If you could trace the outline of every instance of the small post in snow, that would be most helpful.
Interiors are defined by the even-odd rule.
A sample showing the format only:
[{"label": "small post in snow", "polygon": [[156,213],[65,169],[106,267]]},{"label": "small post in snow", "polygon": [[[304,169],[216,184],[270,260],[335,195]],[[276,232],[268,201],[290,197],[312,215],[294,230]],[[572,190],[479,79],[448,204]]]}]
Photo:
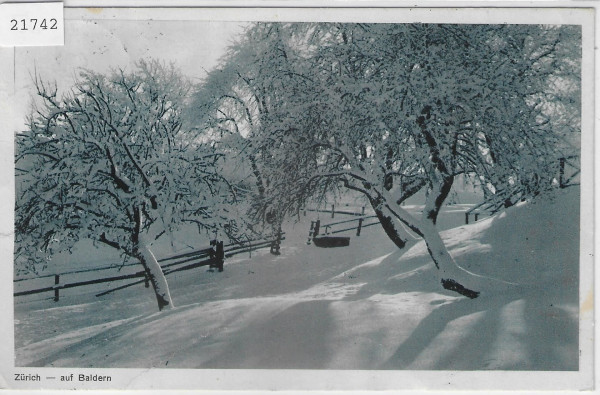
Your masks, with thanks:
[{"label": "small post in snow", "polygon": [[465,224],[469,224],[469,212],[465,212]]},{"label": "small post in snow", "polygon": [[559,159],[559,166],[560,164],[559,173],[559,186],[560,188],[564,188],[565,187],[564,182],[565,162],[565,158],[563,157]]},{"label": "small post in snow", "polygon": [[219,272],[223,272],[224,260],[224,242],[222,241],[218,241],[216,246],[216,250],[217,266]]},{"label": "small post in snow", "polygon": [[334,211],[335,205],[332,204],[331,213],[331,218],[334,218],[335,210]]},{"label": "small post in snow", "polygon": [[55,279],[54,296],[54,301],[57,302],[59,301],[59,288],[57,287],[59,284],[59,276],[57,273],[54,278]]},{"label": "small post in snow", "polygon": [[277,234],[276,239],[272,241],[271,246],[270,253],[274,255],[280,255],[281,234],[281,227],[279,227]]},{"label": "small post in snow", "polygon": [[210,254],[211,262],[209,265],[210,268],[217,268],[219,272],[223,272],[224,256],[224,250],[223,241],[219,241],[215,239],[216,240],[211,240],[210,245],[215,247],[210,249]]},{"label": "small post in snow", "polygon": [[316,220],[318,221],[311,221],[311,224],[308,237],[307,244],[308,245],[310,245],[312,240],[312,238],[316,237],[319,233],[320,224],[320,220]]},{"label": "small post in snow", "polygon": [[363,218],[360,218],[358,224],[356,235],[356,236],[360,236],[363,220]]},{"label": "small post in snow", "polygon": [[307,241],[307,245],[310,245],[313,236],[313,232],[315,224],[315,221],[311,221],[311,223],[310,227]]}]

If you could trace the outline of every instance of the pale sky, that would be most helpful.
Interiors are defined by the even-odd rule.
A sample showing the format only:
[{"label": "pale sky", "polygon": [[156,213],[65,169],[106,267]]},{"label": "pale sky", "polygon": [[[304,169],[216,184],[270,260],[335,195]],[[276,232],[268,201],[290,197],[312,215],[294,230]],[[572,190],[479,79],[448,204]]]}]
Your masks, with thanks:
[{"label": "pale sky", "polygon": [[46,81],[56,81],[60,90],[72,86],[78,68],[86,68],[101,72],[106,71],[110,68],[128,68],[139,58],[155,58],[174,63],[187,76],[196,82],[218,64],[218,60],[225,52],[226,48],[243,30],[243,22],[156,21],[114,20],[97,20],[78,21],[69,20],[65,27],[65,47],[20,47],[15,50],[15,81],[14,104],[16,127],[22,129],[24,117],[29,111],[33,89],[31,76],[35,70]]}]

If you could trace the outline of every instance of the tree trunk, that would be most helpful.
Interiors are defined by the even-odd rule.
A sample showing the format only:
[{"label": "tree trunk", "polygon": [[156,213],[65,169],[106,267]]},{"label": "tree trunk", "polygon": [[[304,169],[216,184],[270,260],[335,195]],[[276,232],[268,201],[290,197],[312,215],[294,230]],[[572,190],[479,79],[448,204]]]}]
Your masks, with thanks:
[{"label": "tree trunk", "polygon": [[168,285],[166,278],[156,258],[149,248],[149,243],[144,236],[143,231],[143,216],[141,208],[138,206],[134,208],[134,218],[135,228],[132,236],[132,240],[134,248],[133,254],[140,261],[153,288],[157,300],[159,311],[161,311],[165,308],[170,308],[174,307],[172,302]]},{"label": "tree trunk", "polygon": [[156,258],[145,243],[141,243],[136,248],[135,254],[144,268],[149,280],[152,285],[157,300],[159,311],[161,311],[165,308],[169,309],[174,307],[172,301],[167,281],[165,276]]},{"label": "tree trunk", "polygon": [[259,170],[254,157],[250,155],[249,159],[251,164],[252,171],[256,179],[256,184],[258,189],[259,195],[261,199],[264,197],[265,193],[265,187],[263,181],[262,176]]},{"label": "tree trunk", "polygon": [[426,196],[425,206],[423,212],[423,221],[430,222],[434,225],[436,224],[438,215],[442,205],[450,192],[454,179],[452,176],[442,177],[442,181],[431,186],[428,190]]},{"label": "tree trunk", "polygon": [[450,176],[446,177],[441,177],[441,182],[437,183],[433,183],[427,191],[425,205],[422,215],[422,223],[421,228],[428,251],[438,270],[441,284],[446,289],[454,291],[470,298],[476,298],[481,292],[466,287],[457,280],[460,269],[448,251],[435,226],[439,212],[443,203],[451,190],[454,178]]},{"label": "tree trunk", "polygon": [[401,234],[406,235],[406,233],[403,229],[399,229],[398,225],[394,221],[393,213],[390,212],[385,206],[381,204],[381,199],[374,199],[369,196],[370,203],[376,214],[382,227],[389,238],[397,247],[401,249],[405,247],[406,243],[406,239],[401,236]]},{"label": "tree trunk", "polygon": [[[448,251],[433,221],[437,216],[438,209],[432,218],[425,211],[421,222],[397,204],[389,193],[381,192],[385,200],[384,206],[388,208],[390,213],[416,233],[421,236],[426,244],[429,253],[438,271],[438,277],[443,288],[453,291],[470,298],[476,298],[482,292],[506,291],[514,288],[517,284],[472,273],[458,266]],[[426,207],[435,208],[436,202],[440,202],[440,196],[430,192],[427,198],[433,200],[426,202]],[[433,187],[431,191],[444,191],[443,186]]]},{"label": "tree trunk", "polygon": [[423,238],[426,244],[429,253],[438,271],[438,277],[443,288],[459,293],[472,299],[478,297],[480,292],[479,284],[475,284],[471,281],[465,282],[465,277],[477,276],[459,267],[448,251],[436,229],[432,226],[430,227],[426,225],[422,227],[423,233]]}]

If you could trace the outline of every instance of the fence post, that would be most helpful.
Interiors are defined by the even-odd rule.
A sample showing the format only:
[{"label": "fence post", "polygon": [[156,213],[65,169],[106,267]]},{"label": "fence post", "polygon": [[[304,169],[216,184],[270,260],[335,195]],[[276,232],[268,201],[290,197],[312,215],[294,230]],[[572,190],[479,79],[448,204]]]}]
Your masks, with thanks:
[{"label": "fence post", "polygon": [[469,212],[465,212],[465,224],[469,224]]},{"label": "fence post", "polygon": [[475,213],[474,215],[474,219],[476,223],[478,220],[479,213]]},{"label": "fence post", "polygon": [[565,158],[563,157],[564,158],[560,158],[559,163],[560,163],[559,176],[559,186],[560,188],[564,188],[564,180],[565,162]]},{"label": "fence post", "polygon": [[311,243],[312,238],[313,234],[314,227],[315,225],[315,221],[311,221],[311,223],[310,227],[307,241],[307,245],[310,245]]},{"label": "fence post", "polygon": [[218,271],[223,273],[224,259],[224,242],[222,241],[218,241],[216,245],[216,254]]},{"label": "fence post", "polygon": [[362,206],[361,212],[361,216],[364,216],[365,210],[365,206]]},{"label": "fence post", "polygon": [[[54,301],[57,302],[59,301],[59,290],[60,289],[56,288],[54,290]],[[59,274],[55,275],[55,285],[56,287],[59,283]]]},{"label": "fence post", "polygon": [[331,213],[331,218],[334,218],[335,210],[334,208],[336,207],[332,204]]},{"label": "fence post", "polygon": [[223,272],[224,256],[224,246],[223,241],[219,241],[215,239],[210,241],[210,245],[214,247],[210,251],[210,257],[212,261],[209,266],[211,268],[217,268],[219,272]]},{"label": "fence post", "polygon": [[311,245],[312,238],[316,237],[319,233],[320,224],[320,220],[315,220],[317,221],[311,221],[311,224],[308,237],[307,244],[307,245]]},{"label": "fence post", "polygon": [[281,227],[279,227],[276,239],[272,241],[270,253],[274,255],[280,255],[281,234]]},{"label": "fence post", "polygon": [[363,218],[360,218],[358,224],[356,235],[356,236],[360,236],[363,220]]}]

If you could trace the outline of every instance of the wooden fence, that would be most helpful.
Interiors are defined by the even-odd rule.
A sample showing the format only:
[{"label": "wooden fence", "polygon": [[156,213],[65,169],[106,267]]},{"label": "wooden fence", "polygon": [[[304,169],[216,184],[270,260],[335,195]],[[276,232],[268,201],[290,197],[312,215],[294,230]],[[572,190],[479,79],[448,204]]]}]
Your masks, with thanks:
[{"label": "wooden fence", "polygon": [[559,163],[559,184],[560,188],[565,188],[569,186],[580,185],[580,176],[581,170],[579,162],[579,157],[575,156],[569,156],[567,157],[560,158]]},{"label": "wooden fence", "polygon": [[365,206],[362,206],[361,211],[361,213],[351,211],[339,210],[334,209],[336,208],[335,204],[331,204],[331,208],[330,210],[326,209],[306,208],[302,209],[305,217],[308,211],[309,212],[314,212],[331,214],[331,219],[335,218],[335,215],[338,214],[358,216],[364,216],[365,208]]},{"label": "wooden fence", "polygon": [[469,224],[469,222],[471,217],[471,215],[474,220],[474,223],[478,221],[480,217],[487,217],[493,214],[488,210],[482,209],[481,210],[480,205],[478,205],[469,210],[468,209],[465,213],[465,224]]},{"label": "wooden fence", "polygon": [[[243,253],[249,253],[251,258],[252,251],[263,248],[270,247],[272,254],[279,254],[281,241],[285,240],[284,232],[279,232],[273,240],[262,239],[247,240],[233,244],[224,245],[223,241],[214,240],[210,242],[211,247],[157,260],[166,276],[178,272],[205,266],[216,269],[221,273],[224,269],[225,259]],[[73,271],[18,279],[14,279],[14,283],[54,277],[54,285],[45,287],[14,292],[14,297],[50,292],[54,292],[54,301],[58,303],[60,296],[60,290],[103,283],[135,279],[139,280],[116,287],[98,294],[95,296],[101,296],[138,284],[145,283],[145,287],[149,287],[149,280],[144,270],[128,274],[67,283],[61,283],[61,276],[96,271],[112,270],[128,266],[139,266],[141,263],[129,263],[117,266],[106,266],[97,268],[77,270]]]},{"label": "wooden fence", "polygon": [[[311,244],[314,237],[331,235],[349,231],[356,230],[356,236],[360,236],[361,230],[366,227],[376,225],[380,223],[376,215],[365,215],[365,207],[363,206],[360,213],[347,211],[336,211],[333,204],[331,210],[315,209],[303,209],[305,216],[307,211],[323,213],[331,213],[331,218],[334,218],[336,214],[341,214],[355,216],[355,218],[347,219],[335,222],[323,223],[320,219],[311,221],[308,237],[307,244]],[[464,223],[468,224],[473,221],[475,222],[480,219],[488,217],[494,213],[486,206],[486,201],[470,208],[464,212]],[[408,234],[413,234],[410,230],[402,224]],[[368,220],[374,219],[374,222]],[[455,226],[459,226],[458,222]]]},{"label": "wooden fence", "polygon": [[[330,223],[322,224],[321,220],[311,221],[307,243],[310,245],[314,237],[321,236],[325,236],[349,231],[356,230],[356,236],[360,236],[361,232],[363,228],[379,224],[380,223],[376,215],[368,215],[370,216],[361,215],[359,217]],[[375,219],[375,222],[364,223],[371,219]],[[363,212],[364,214],[364,207]]]}]

